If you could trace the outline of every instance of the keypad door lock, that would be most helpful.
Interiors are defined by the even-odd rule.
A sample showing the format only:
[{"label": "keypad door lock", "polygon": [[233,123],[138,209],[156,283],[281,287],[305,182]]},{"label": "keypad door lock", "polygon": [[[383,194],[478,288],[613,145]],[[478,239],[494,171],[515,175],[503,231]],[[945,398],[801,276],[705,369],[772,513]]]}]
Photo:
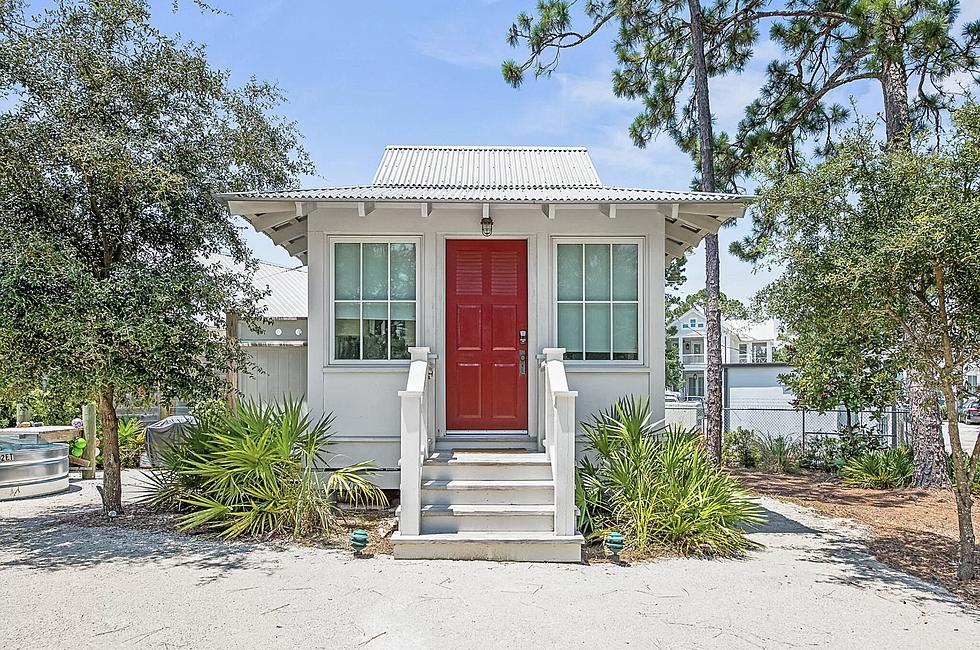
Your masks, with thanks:
[{"label": "keypad door lock", "polygon": [[522,345],[527,345],[528,338],[527,337],[527,330],[520,330],[519,333],[519,344]]}]

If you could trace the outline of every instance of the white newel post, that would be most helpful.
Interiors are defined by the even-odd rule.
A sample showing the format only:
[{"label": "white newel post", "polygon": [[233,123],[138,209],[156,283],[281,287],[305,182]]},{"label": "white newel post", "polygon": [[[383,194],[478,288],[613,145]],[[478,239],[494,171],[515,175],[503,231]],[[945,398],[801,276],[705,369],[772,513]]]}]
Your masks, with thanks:
[{"label": "white newel post", "polygon": [[545,416],[546,446],[551,457],[555,490],[555,534],[559,536],[568,536],[576,534],[575,497],[575,449],[576,423],[575,404],[577,392],[568,389],[563,360],[565,348],[544,348],[546,372],[546,412]]},{"label": "white newel post", "polygon": [[428,438],[425,419],[426,406],[424,396],[425,385],[428,372],[428,361],[429,347],[413,347],[409,349],[411,357],[409,375],[406,390],[398,392],[401,402],[400,463],[400,503],[399,530],[402,535],[419,535],[421,519],[421,484],[422,464],[428,449]]}]

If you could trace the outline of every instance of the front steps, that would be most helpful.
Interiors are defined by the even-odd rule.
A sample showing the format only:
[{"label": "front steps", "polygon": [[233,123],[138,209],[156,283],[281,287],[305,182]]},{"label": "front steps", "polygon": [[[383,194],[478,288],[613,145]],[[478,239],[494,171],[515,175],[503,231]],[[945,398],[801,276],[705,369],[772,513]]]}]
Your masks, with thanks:
[{"label": "front steps", "polygon": [[401,559],[471,559],[548,562],[581,562],[582,535],[554,536],[554,486],[550,462],[544,453],[490,452],[457,448],[450,450],[438,450],[423,463],[421,490],[421,535],[405,536],[398,532],[392,537],[395,557]]}]

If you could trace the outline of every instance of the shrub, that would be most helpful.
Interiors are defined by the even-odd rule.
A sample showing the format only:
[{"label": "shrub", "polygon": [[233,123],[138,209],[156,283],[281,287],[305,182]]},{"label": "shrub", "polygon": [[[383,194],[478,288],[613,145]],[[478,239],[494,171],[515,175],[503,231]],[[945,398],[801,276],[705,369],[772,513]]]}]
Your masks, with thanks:
[{"label": "shrub", "polygon": [[311,422],[298,401],[290,401],[280,405],[266,405],[246,401],[232,414],[213,411],[173,445],[164,457],[164,469],[151,474],[148,503],[157,507],[177,509],[186,513],[179,520],[183,530],[208,529],[217,531],[225,538],[270,536],[288,533],[297,536],[327,531],[342,516],[336,501],[341,500],[357,505],[385,505],[387,501],[382,491],[368,479],[374,467],[366,462],[331,470],[324,481],[315,468],[329,465],[330,417]]},{"label": "shrub", "polygon": [[839,435],[838,444],[838,458],[835,462],[836,468],[840,469],[850,460],[864,456],[869,453],[882,449],[883,445],[880,437],[875,434],[872,428],[859,424],[855,424],[849,427],[843,427]]},{"label": "shrub", "polygon": [[145,429],[138,418],[124,418],[119,421],[118,428],[118,436],[121,466],[125,468],[134,468],[139,467],[140,459],[145,447]]},{"label": "shrub", "polygon": [[788,437],[781,435],[775,436],[761,436],[756,443],[756,448],[759,467],[768,472],[775,473],[794,473],[799,470],[800,456],[800,445]]},{"label": "shrub", "polygon": [[82,399],[67,395],[53,389],[44,389],[38,388],[29,392],[21,401],[29,408],[31,420],[43,422],[47,425],[69,425],[73,419],[80,416]]},{"label": "shrub", "polygon": [[737,466],[745,468],[750,468],[755,466],[757,462],[757,455],[755,445],[756,433],[752,430],[737,426],[734,430],[725,433],[723,445],[723,461],[726,466]]},{"label": "shrub", "polygon": [[623,533],[633,551],[642,554],[659,547],[686,555],[739,556],[752,546],[743,526],[761,523],[761,510],[741,491],[736,479],[710,464],[698,433],[677,428],[656,432],[651,424],[648,401],[625,397],[608,410],[595,415],[590,423],[583,425],[588,441],[588,450],[595,460],[582,460],[577,475],[577,497],[580,510],[580,528],[592,539],[600,539],[613,529]]},{"label": "shrub", "polygon": [[865,488],[886,489],[909,486],[912,482],[914,470],[913,455],[911,449],[903,446],[889,449],[873,451],[849,460],[839,472],[843,483],[848,486]]},{"label": "shrub", "polygon": [[812,442],[808,444],[805,453],[801,459],[801,464],[811,468],[818,467],[827,471],[837,471],[843,463],[840,458],[840,448],[838,438],[834,436],[818,436]]},{"label": "shrub", "polygon": [[[947,454],[947,470],[951,484],[955,486],[958,484],[954,470],[953,461],[951,455]],[[973,494],[980,495],[980,470],[975,475],[971,487],[971,491]],[[968,458],[964,458],[964,463],[970,462]]]}]

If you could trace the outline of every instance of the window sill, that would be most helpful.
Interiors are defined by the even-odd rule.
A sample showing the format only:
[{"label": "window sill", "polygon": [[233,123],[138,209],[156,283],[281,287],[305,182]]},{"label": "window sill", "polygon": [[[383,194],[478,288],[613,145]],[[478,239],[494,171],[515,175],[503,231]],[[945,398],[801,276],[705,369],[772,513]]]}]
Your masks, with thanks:
[{"label": "window sill", "polygon": [[367,364],[363,363],[337,364],[327,365],[322,367],[323,374],[338,373],[371,373],[375,374],[396,373],[403,373],[408,371],[410,367],[410,362],[406,361],[403,363],[387,363]]},{"label": "window sill", "polygon": [[601,373],[606,372],[613,373],[648,372],[650,369],[648,365],[636,363],[637,364],[619,363],[596,363],[569,361],[564,361],[566,373]]}]

